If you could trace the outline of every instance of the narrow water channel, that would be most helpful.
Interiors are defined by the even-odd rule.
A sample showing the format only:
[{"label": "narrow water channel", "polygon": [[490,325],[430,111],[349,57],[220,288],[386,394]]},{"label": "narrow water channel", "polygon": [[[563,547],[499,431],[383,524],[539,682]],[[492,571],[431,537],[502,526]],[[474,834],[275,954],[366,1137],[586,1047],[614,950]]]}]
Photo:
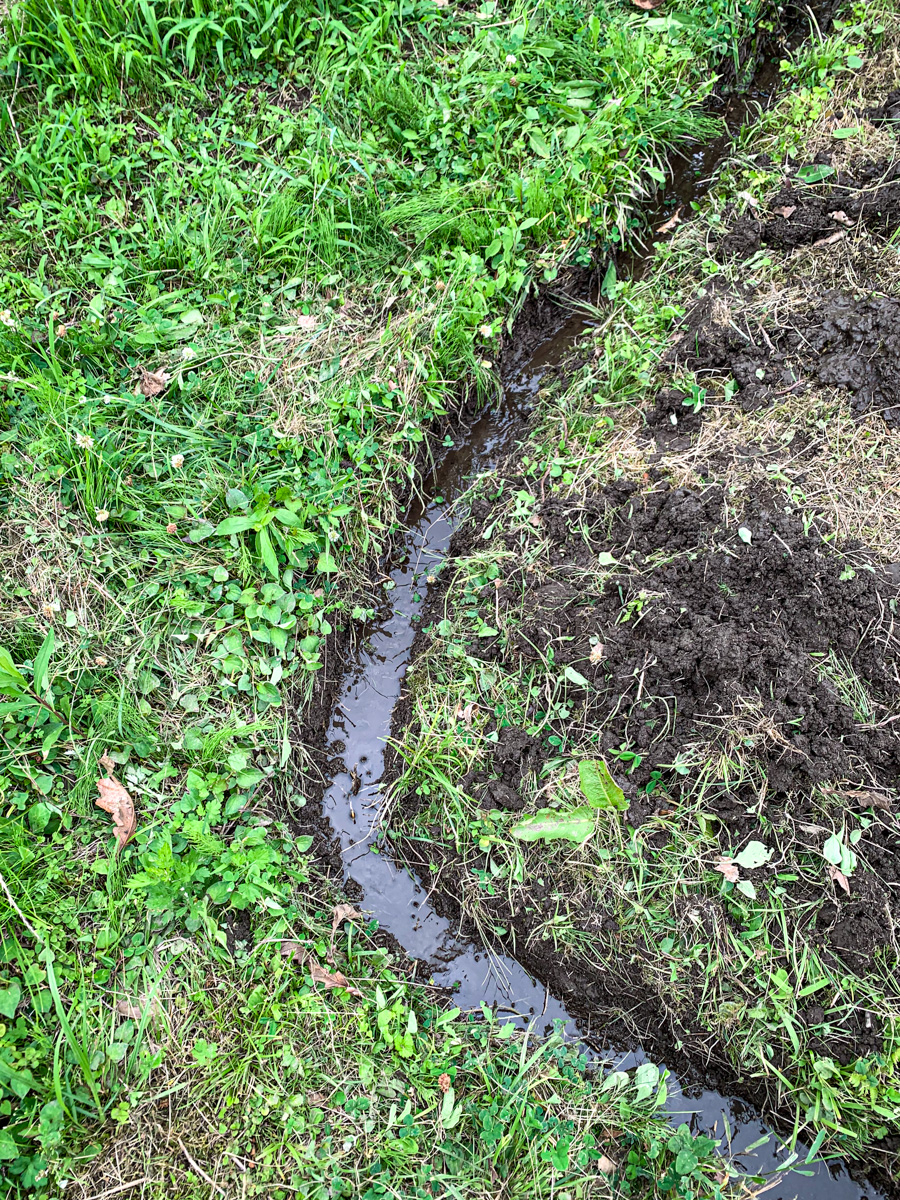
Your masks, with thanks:
[{"label": "narrow water channel", "polygon": [[[409,956],[423,963],[422,980],[454,988],[455,1002],[467,1010],[487,1004],[508,1020],[544,1031],[553,1023],[579,1042],[596,1064],[626,1070],[648,1059],[642,1048],[609,1046],[602,1030],[577,1024],[562,1004],[512,958],[496,955],[463,939],[454,925],[434,911],[427,891],[409,871],[392,860],[382,839],[384,750],[409,659],[430,576],[435,575],[461,516],[458,502],[476,476],[492,469],[514,451],[542,377],[590,323],[583,315],[564,316],[506,382],[502,401],[458,437],[427,485],[424,499],[415,507],[386,589],[387,604],[346,674],[327,735],[346,768],[333,779],[323,806],[341,843],[345,877],[363,889],[359,907],[377,918],[381,928],[391,933]],[[736,1098],[670,1078],[667,1109],[674,1123],[687,1119],[695,1130],[723,1139],[722,1149],[742,1170],[771,1177],[761,1190],[771,1200],[879,1200],[883,1192],[853,1179],[842,1164],[803,1165],[807,1149],[798,1145],[792,1155],[749,1105]],[[677,209],[689,216],[691,203],[704,195],[738,128],[771,97],[779,73],[771,62],[762,62],[749,88],[722,103],[723,135],[675,165],[669,187],[646,205],[650,228],[668,220]],[[641,276],[650,255],[632,254],[618,261],[619,273]]]},{"label": "narrow water channel", "polygon": [[[388,604],[348,671],[329,728],[329,741],[347,768],[335,776],[324,800],[324,811],[340,839],[345,875],[363,889],[359,907],[377,918],[381,928],[391,933],[409,956],[423,963],[422,980],[455,989],[455,1002],[465,1009],[479,1009],[483,1002],[520,1026],[534,1025],[542,1032],[555,1023],[584,1046],[595,1063],[626,1070],[648,1059],[641,1047],[625,1049],[607,1045],[601,1030],[579,1025],[556,999],[514,959],[492,953],[461,938],[454,925],[434,911],[427,892],[409,871],[391,859],[381,838],[384,797],[380,784],[393,709],[398,701],[428,583],[444,557],[459,519],[458,501],[474,478],[498,464],[511,452],[524,429],[528,398],[538,385],[542,371],[570,339],[557,334],[541,346],[506,389],[503,402],[464,432],[432,477],[425,500],[414,511],[387,588]],[[772,1200],[875,1200],[882,1194],[853,1180],[844,1167],[820,1163],[782,1174],[790,1154],[754,1110],[735,1097],[683,1085],[670,1075],[667,1109],[675,1123],[688,1120],[696,1131],[729,1138],[728,1156],[749,1173],[767,1173],[774,1185],[764,1193]],[[798,1146],[794,1164],[804,1160],[807,1151]]]}]

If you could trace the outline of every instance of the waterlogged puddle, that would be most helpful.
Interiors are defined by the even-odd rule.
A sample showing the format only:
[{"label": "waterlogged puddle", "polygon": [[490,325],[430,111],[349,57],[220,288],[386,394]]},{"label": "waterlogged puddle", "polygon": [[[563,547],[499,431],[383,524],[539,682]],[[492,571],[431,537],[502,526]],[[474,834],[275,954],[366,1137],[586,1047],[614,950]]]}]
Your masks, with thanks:
[{"label": "waterlogged puddle", "polygon": [[[577,1024],[562,1004],[512,958],[493,955],[461,938],[453,924],[433,911],[427,892],[412,875],[388,856],[380,839],[385,798],[380,787],[393,710],[398,701],[416,630],[414,616],[421,610],[431,576],[439,570],[458,520],[453,507],[473,476],[492,468],[514,449],[525,413],[520,406],[536,389],[543,367],[570,338],[558,333],[540,348],[507,391],[504,405],[473,425],[458,448],[450,450],[430,484],[430,497],[411,517],[401,561],[390,574],[389,609],[373,626],[346,677],[329,729],[329,743],[338,744],[346,769],[335,777],[324,799],[324,810],[340,840],[345,874],[363,889],[359,907],[376,917],[381,928],[391,933],[409,956],[423,963],[421,978],[455,990],[455,1000],[465,1011],[487,1005],[521,1027],[532,1025],[542,1032],[557,1020],[566,1034],[584,1045],[592,1061],[614,1069],[631,1069],[649,1060],[641,1049],[626,1051],[606,1045],[602,1032]],[[740,1101],[714,1091],[689,1088],[670,1075],[666,1108],[675,1124],[688,1120],[695,1130],[722,1139],[722,1149],[742,1170],[769,1177],[761,1187],[771,1200],[877,1200],[883,1193],[853,1181],[843,1166],[804,1165],[805,1147],[790,1154],[754,1111]]]}]

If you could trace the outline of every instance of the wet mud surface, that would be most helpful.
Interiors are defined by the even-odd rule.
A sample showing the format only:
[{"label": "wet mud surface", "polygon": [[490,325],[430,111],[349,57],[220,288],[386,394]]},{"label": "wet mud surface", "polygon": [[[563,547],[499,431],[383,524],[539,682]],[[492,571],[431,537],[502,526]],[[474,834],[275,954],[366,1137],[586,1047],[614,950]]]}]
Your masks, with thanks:
[{"label": "wet mud surface", "polygon": [[[865,231],[889,235],[900,226],[900,164],[881,161],[858,168],[851,172],[837,172],[814,188],[805,185],[797,178],[787,181],[771,200],[765,213],[738,217],[716,248],[716,255],[722,262],[732,258],[745,259],[763,248],[788,253],[801,247],[834,244]],[[830,163],[809,164],[809,169],[819,165],[829,169]]]},{"label": "wet mud surface", "polygon": [[[792,393],[802,394],[812,387],[834,389],[846,395],[855,416],[878,411],[890,427],[900,423],[900,290],[883,291],[884,278],[874,279],[851,292],[822,286],[801,263],[790,283],[801,298],[758,297],[751,286],[742,288],[716,283],[690,308],[667,356],[667,365],[738,383],[737,401],[746,412],[770,404]],[[789,263],[795,250],[808,247],[813,255],[834,256],[861,233],[875,232],[882,241],[900,228],[900,166],[874,165],[827,188],[826,193],[789,183],[775,196],[764,215],[739,217],[715,248],[720,260],[748,258],[765,249]],[[669,435],[690,433],[700,422],[684,408],[685,391],[662,389],[650,424]]]}]

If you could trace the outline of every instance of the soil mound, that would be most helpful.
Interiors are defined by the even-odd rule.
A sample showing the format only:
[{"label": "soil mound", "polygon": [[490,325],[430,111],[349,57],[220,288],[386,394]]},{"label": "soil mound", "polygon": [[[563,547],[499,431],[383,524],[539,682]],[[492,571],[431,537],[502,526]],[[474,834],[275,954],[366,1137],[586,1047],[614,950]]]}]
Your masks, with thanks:
[{"label": "soil mound", "polygon": [[[767,214],[759,217],[748,215],[741,216],[719,243],[716,253],[720,262],[735,258],[745,259],[764,247],[787,253],[799,247],[829,244],[865,229],[889,235],[900,226],[900,165],[880,162],[858,168],[853,175],[840,172],[814,190],[800,182],[788,181],[770,201]],[[822,168],[827,170],[829,163],[821,163]]]},{"label": "soil mound", "polygon": [[[642,493],[634,483],[619,481],[597,496],[574,503],[552,497],[540,509],[543,528],[553,539],[556,558],[571,564],[603,550],[630,566],[586,593],[554,584],[522,588],[522,580],[509,581],[498,593],[512,631],[503,650],[499,638],[472,641],[468,653],[489,661],[507,655],[534,662],[552,652],[555,663],[572,666],[591,683],[583,711],[587,725],[600,731],[600,749],[609,752],[626,743],[644,755],[629,777],[640,788],[698,738],[741,743],[739,752],[764,775],[771,796],[830,781],[853,780],[860,787],[891,790],[900,786],[900,737],[880,717],[897,709],[900,692],[900,644],[893,632],[893,615],[900,593],[890,574],[862,561],[859,554],[840,555],[796,516],[774,509],[774,498],[757,494],[746,506],[740,527],[723,522],[725,495],[717,486],[699,492],[662,483]],[[533,765],[534,745],[507,745],[513,734],[504,730],[495,752],[497,773],[509,785],[511,769],[520,773]]]},{"label": "soil mound", "polygon": [[[703,298],[688,314],[683,331],[666,358],[669,363],[698,372],[731,374],[740,387],[737,397],[746,412],[813,383],[847,389],[852,411],[857,415],[877,410],[888,424],[900,422],[900,299],[882,296],[859,299],[834,291],[816,298],[805,312],[792,314],[790,324],[764,331],[743,328],[732,318],[732,298],[716,292]],[[652,423],[665,424],[674,414],[682,431],[686,431],[685,393],[671,390],[660,394]],[[740,297],[734,296],[734,307],[739,307]]]}]

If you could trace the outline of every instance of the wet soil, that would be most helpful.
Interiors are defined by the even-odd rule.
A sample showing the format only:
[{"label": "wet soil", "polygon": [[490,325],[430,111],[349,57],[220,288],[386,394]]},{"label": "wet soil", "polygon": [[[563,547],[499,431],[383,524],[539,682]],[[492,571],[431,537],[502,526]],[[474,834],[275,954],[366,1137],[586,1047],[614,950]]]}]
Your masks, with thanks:
[{"label": "wet soil", "polygon": [[[714,281],[688,310],[663,363],[670,368],[691,370],[709,381],[733,379],[739,387],[734,399],[747,412],[788,396],[826,387],[846,395],[855,416],[878,411],[889,426],[900,422],[900,296],[884,291],[884,276],[861,281],[852,293],[822,286],[806,262],[791,279],[792,296],[760,295],[753,286],[721,285]],[[717,245],[719,259],[752,256],[762,248],[788,261],[799,247],[809,247],[817,255],[832,256],[841,252],[839,244],[874,230],[880,240],[900,229],[900,165],[877,164],[822,190],[786,183],[761,216],[739,216]],[[670,387],[661,389],[648,424],[666,440],[692,434],[703,418],[685,408],[686,392]],[[713,384],[706,401],[721,397]]]},{"label": "wet soil", "polygon": [[[514,571],[482,597],[483,617],[504,634],[470,641],[466,653],[511,674],[552,653],[556,664],[572,667],[590,683],[582,701],[570,695],[571,715],[535,734],[510,726],[495,727],[496,744],[483,766],[459,784],[485,809],[522,810],[542,764],[557,757],[572,729],[597,730],[597,750],[612,757],[623,744],[643,757],[618,780],[630,802],[625,822],[637,828],[663,810],[678,813],[683,779],[672,766],[683,748],[699,741],[717,746],[745,764],[744,779],[710,791],[708,803],[723,854],[732,856],[760,833],[761,822],[793,839],[793,852],[818,857],[829,831],[853,811],[873,819],[864,843],[868,868],[856,872],[849,896],[837,884],[780,883],[791,893],[786,912],[826,895],[810,929],[802,929],[828,961],[859,974],[889,963],[900,912],[900,831],[894,815],[900,783],[900,647],[894,624],[900,592],[895,576],[852,545],[835,550],[827,533],[778,508],[774,496],[753,494],[739,513],[730,513],[720,488],[695,490],[621,480],[589,497],[547,499],[537,507],[541,525],[516,546],[523,560],[533,560],[531,541],[551,539],[545,576]],[[504,891],[479,901],[491,923],[510,931],[502,941],[576,1013],[624,1038],[638,1029],[645,1049],[695,1076],[699,1068],[719,1088],[762,1103],[760,1084],[736,1076],[725,1051],[683,1006],[677,1012],[647,986],[642,961],[657,958],[655,945],[620,946],[615,913],[590,898],[565,897],[574,925],[597,936],[607,949],[590,963],[560,954],[535,932],[560,911],[560,881],[528,880],[510,902]],[[836,1023],[832,1015],[826,1033],[813,1039],[818,1049],[845,1064],[883,1046],[878,1021],[856,1014]],[[448,884],[465,869],[437,831],[427,851],[431,869],[440,861],[442,912],[459,915],[460,884]],[[480,499],[451,544],[451,556],[464,556],[485,545],[482,535],[496,517],[492,500]],[[859,682],[869,708],[854,707],[847,680]],[[705,916],[712,926],[725,917],[719,901],[709,900]],[[611,571],[597,568],[599,554],[611,554],[621,565]],[[420,846],[406,842],[404,855],[424,867]],[[394,713],[398,730],[413,714],[402,703]],[[422,800],[409,795],[400,800],[408,817]],[[770,884],[764,872],[751,872],[762,895]],[[822,1021],[814,1006],[804,1015],[811,1026]],[[426,651],[432,634],[425,630],[415,649]],[[528,716],[540,725],[539,699]],[[704,908],[692,897],[691,921]],[[654,774],[661,786],[646,794]],[[441,612],[437,601],[424,620]],[[810,800],[816,787],[825,799]]]},{"label": "wet soil", "polygon": [[[738,217],[715,249],[718,260],[746,259],[762,248],[788,253],[801,247],[834,245],[837,240],[850,239],[866,231],[890,236],[900,225],[900,164],[883,161],[857,168],[851,173],[841,170],[814,187],[807,186],[797,177],[787,180],[771,200],[765,213]],[[823,155],[824,162],[807,164],[799,170],[820,166],[830,168],[829,156]]]}]

